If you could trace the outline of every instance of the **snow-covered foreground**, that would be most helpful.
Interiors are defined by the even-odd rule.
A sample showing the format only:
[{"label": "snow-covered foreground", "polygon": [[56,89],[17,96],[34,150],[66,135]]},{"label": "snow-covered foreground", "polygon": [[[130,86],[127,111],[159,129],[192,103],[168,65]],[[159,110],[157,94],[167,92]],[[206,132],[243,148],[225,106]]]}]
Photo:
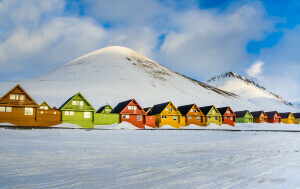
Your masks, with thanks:
[{"label": "snow-covered foreground", "polygon": [[244,132],[185,130],[99,130],[67,129],[44,129],[22,130],[0,128],[0,188],[173,188],[300,188],[300,140],[299,133],[287,132]]}]

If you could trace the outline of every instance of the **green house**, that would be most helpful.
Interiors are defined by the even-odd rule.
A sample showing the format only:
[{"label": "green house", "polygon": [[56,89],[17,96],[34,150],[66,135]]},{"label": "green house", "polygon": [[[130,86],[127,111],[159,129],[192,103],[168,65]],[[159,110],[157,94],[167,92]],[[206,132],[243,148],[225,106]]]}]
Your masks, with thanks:
[{"label": "green house", "polygon": [[112,109],[113,110],[111,106],[110,105],[106,105],[99,108],[99,110],[95,113],[94,124],[95,125],[110,125],[116,123],[120,123],[120,115],[116,113],[111,113]]},{"label": "green house", "polygon": [[212,106],[200,107],[198,108],[202,111],[206,118],[206,125],[211,124],[209,123],[213,123],[217,125],[221,125],[222,123],[222,116],[218,110],[214,105],[210,105]]},{"label": "green house", "polygon": [[85,99],[83,95],[79,92],[70,98],[59,108],[62,112],[62,123],[70,123],[79,125],[80,127],[87,128],[94,128],[93,124],[95,111],[94,107]]},{"label": "green house", "polygon": [[253,117],[249,110],[244,110],[246,111],[239,111],[235,112],[236,116],[236,122],[241,123],[252,123],[253,121]]}]

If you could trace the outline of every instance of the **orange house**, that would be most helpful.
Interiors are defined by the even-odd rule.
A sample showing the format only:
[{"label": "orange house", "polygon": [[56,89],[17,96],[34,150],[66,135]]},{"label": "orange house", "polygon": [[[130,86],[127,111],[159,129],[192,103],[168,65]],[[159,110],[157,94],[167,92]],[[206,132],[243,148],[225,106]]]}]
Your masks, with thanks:
[{"label": "orange house", "polygon": [[120,122],[124,122],[125,121],[130,123],[135,126],[139,128],[145,129],[145,125],[146,121],[145,116],[146,118],[146,113],[143,109],[137,102],[135,99],[131,99],[123,102],[121,102],[115,107],[111,113],[116,113],[120,114]]},{"label": "orange house", "polygon": [[229,107],[225,107],[217,108],[222,116],[222,122],[223,124],[227,124],[233,126],[235,126],[236,120],[236,116],[232,109],[228,106]]},{"label": "orange house", "polygon": [[177,107],[177,108],[182,115],[184,118],[185,116],[185,125],[189,125],[192,124],[200,126],[205,126],[206,124],[205,116],[204,115],[201,110],[200,110],[196,104],[189,104],[191,105],[186,105]]},{"label": "orange house", "polygon": [[153,128],[156,128],[155,116],[151,115],[148,115],[148,114],[150,111],[152,107],[147,107],[149,108],[144,108],[145,113],[146,111],[145,121],[145,125]]},{"label": "orange house", "polygon": [[273,111],[271,112],[265,112],[268,117],[268,122],[271,123],[280,123],[281,121],[281,117],[277,111]]},{"label": "orange house", "polygon": [[251,113],[253,117],[253,123],[260,123],[264,122],[268,123],[268,118],[265,112],[263,111],[254,111],[256,112],[251,112]]},{"label": "orange house", "polygon": [[43,126],[51,126],[61,124],[62,120],[61,113],[61,111],[56,109],[51,108],[48,104],[44,101],[39,107],[37,110],[37,119],[38,125]]},{"label": "orange house", "polygon": [[13,88],[3,96],[0,100],[0,122],[5,123],[9,123],[13,124],[17,126],[39,126],[39,125],[37,121],[37,109],[39,106],[30,96],[20,85],[17,85]]}]

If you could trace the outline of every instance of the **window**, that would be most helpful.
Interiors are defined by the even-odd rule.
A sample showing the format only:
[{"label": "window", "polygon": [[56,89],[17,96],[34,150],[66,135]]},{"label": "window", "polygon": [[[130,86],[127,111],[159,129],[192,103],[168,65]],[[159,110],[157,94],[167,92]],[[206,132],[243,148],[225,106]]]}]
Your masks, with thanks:
[{"label": "window", "polygon": [[65,115],[68,116],[70,115],[70,112],[69,111],[65,111]]},{"label": "window", "polygon": [[5,107],[0,107],[0,112],[5,112]]},{"label": "window", "polygon": [[77,101],[72,101],[72,105],[77,105]]},{"label": "window", "polygon": [[215,120],[218,120],[218,117],[215,117]]},{"label": "window", "polygon": [[226,111],[227,114],[230,114],[230,111]]},{"label": "window", "polygon": [[166,115],[162,115],[162,118],[167,118],[167,116]]},{"label": "window", "polygon": [[126,119],[129,119],[131,117],[128,115],[126,115]]},{"label": "window", "polygon": [[17,94],[10,94],[10,100],[20,100],[24,101],[25,99],[25,95]]},{"label": "window", "polygon": [[177,120],[177,116],[173,116],[173,120]]},{"label": "window", "polygon": [[15,100],[16,99],[16,95],[14,94],[10,94],[10,100]]},{"label": "window", "polygon": [[188,119],[192,119],[192,116],[188,116]]},{"label": "window", "polygon": [[84,112],[84,118],[91,118],[91,113],[89,112]]},{"label": "window", "polygon": [[25,115],[33,115],[33,108],[25,108]]},{"label": "window", "polygon": [[233,120],[233,117],[231,115],[230,120]]},{"label": "window", "polygon": [[80,101],[79,104],[81,106],[85,105],[84,104],[83,101]]},{"label": "window", "polygon": [[56,112],[53,113],[56,115]]},{"label": "window", "polygon": [[132,110],[132,106],[128,106],[128,110]]},{"label": "window", "polygon": [[210,117],[212,116],[208,116],[208,119],[212,118]]},{"label": "window", "polygon": [[106,112],[110,112],[110,109],[105,109]]},{"label": "window", "polygon": [[137,117],[137,121],[142,121],[142,115],[138,115]]},{"label": "window", "polygon": [[40,114],[43,114],[43,111],[41,111]]},{"label": "window", "polygon": [[70,116],[74,116],[74,111],[70,111]]},{"label": "window", "polygon": [[170,108],[170,111],[173,111],[173,108]]},{"label": "window", "polygon": [[126,117],[126,115],[122,115],[122,118],[125,119]]},{"label": "window", "polygon": [[152,119],[152,117],[149,118]]},{"label": "window", "polygon": [[224,119],[227,119],[227,116],[224,116]]},{"label": "window", "polygon": [[134,108],[132,109],[137,110],[137,107],[135,106],[132,107]]},{"label": "window", "polygon": [[200,120],[200,116],[197,116],[197,120]]},{"label": "window", "polygon": [[169,111],[169,108],[164,109],[167,111]]},{"label": "window", "polygon": [[12,107],[6,107],[6,112],[12,112]]}]

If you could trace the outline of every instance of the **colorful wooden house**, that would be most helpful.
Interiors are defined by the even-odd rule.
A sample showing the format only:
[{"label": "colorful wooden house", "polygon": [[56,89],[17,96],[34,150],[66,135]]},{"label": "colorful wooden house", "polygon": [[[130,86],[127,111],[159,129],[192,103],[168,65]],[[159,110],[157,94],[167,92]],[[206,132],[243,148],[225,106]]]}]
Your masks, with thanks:
[{"label": "colorful wooden house", "polygon": [[37,109],[39,106],[30,96],[20,85],[16,85],[0,99],[0,122],[5,123],[10,123],[19,126],[38,126],[36,119],[37,117]]},{"label": "colorful wooden house", "polygon": [[56,110],[53,109],[44,101],[39,107],[37,110],[37,119],[38,125],[43,126],[50,126],[57,125],[61,123],[61,111],[56,109]]},{"label": "colorful wooden house", "polygon": [[62,111],[62,123],[69,123],[76,124],[84,128],[93,128],[94,116],[95,110],[93,106],[85,99],[83,95],[80,92],[71,97],[58,109]]},{"label": "colorful wooden house", "polygon": [[198,108],[196,104],[189,104],[191,105],[186,105],[177,107],[177,108],[182,115],[185,119],[185,125],[189,125],[192,124],[200,126],[205,126],[206,124],[205,116],[204,115],[200,109]]},{"label": "colorful wooden house", "polygon": [[253,117],[249,110],[246,110],[242,111],[237,111],[235,112],[236,118],[236,122],[241,123],[252,123],[253,121]]},{"label": "colorful wooden house", "polygon": [[222,123],[222,116],[218,110],[214,105],[210,105],[212,106],[200,107],[198,108],[202,111],[206,118],[206,125],[211,124],[209,123],[213,123],[217,125],[221,125]]},{"label": "colorful wooden house", "polygon": [[300,124],[300,113],[293,113],[293,115],[295,119],[295,124]]},{"label": "colorful wooden house", "polygon": [[169,125],[173,127],[178,128],[181,126],[185,126],[185,120],[182,120],[181,122],[181,114],[172,102],[168,102],[159,104],[153,106],[148,114],[149,115],[153,115],[155,116],[156,124],[157,127],[161,127],[164,125]]},{"label": "colorful wooden house", "polygon": [[223,124],[227,124],[233,126],[235,125],[236,121],[236,116],[235,114],[229,106],[227,107],[225,107],[217,108],[220,113],[222,116],[222,122]]},{"label": "colorful wooden house", "polygon": [[263,111],[253,111],[255,112],[251,112],[251,113],[253,117],[253,122],[255,123],[259,123],[266,122],[266,123],[268,122],[268,118],[265,112]]},{"label": "colorful wooden house", "polygon": [[111,113],[113,109],[112,108],[110,105],[106,105],[101,107],[100,107],[98,111],[95,113],[94,124],[95,125],[108,125],[116,123],[120,123],[120,115],[116,113]]},{"label": "colorful wooden house", "polygon": [[288,124],[295,124],[295,119],[294,115],[290,112],[285,112],[287,113],[279,113],[281,117],[281,122]]},{"label": "colorful wooden house", "polygon": [[265,112],[268,117],[268,122],[271,123],[280,123],[281,121],[281,117],[277,111],[272,111],[270,112]]},{"label": "colorful wooden house", "polygon": [[146,107],[148,108],[144,108],[145,113],[146,111],[145,121],[145,125],[149,127],[156,128],[155,116],[153,115],[148,115],[148,114],[150,111],[152,107]]},{"label": "colorful wooden house", "polygon": [[124,122],[124,121],[128,122],[137,127],[140,128],[144,129],[145,127],[145,117],[146,113],[143,109],[137,102],[135,99],[131,99],[123,102],[121,102],[115,107],[111,113],[115,113],[120,114],[120,122]]}]

